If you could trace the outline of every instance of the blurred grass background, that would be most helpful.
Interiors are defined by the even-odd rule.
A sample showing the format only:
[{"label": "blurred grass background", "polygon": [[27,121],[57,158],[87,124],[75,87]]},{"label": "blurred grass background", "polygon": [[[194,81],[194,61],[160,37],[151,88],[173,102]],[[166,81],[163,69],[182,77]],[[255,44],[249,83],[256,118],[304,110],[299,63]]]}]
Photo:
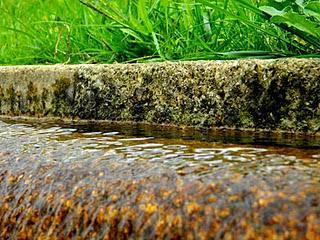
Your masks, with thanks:
[{"label": "blurred grass background", "polygon": [[253,57],[258,58],[270,58],[288,56],[319,56],[319,47],[306,39],[285,29],[278,25],[273,23],[255,9],[267,4],[274,4],[278,2],[250,0],[217,0],[213,1],[197,0],[107,0],[101,1],[91,0],[0,0],[0,65],[21,64],[82,63],[106,63],[175,60],[228,59]]}]

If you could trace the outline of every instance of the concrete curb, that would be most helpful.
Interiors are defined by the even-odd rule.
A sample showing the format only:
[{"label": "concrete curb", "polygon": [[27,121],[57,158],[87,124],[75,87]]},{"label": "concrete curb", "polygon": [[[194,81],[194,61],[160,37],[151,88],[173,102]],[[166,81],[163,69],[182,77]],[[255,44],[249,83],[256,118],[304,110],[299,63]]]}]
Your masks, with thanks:
[{"label": "concrete curb", "polygon": [[210,128],[228,127],[226,128],[264,129],[275,131],[303,132],[314,135],[319,135],[320,127],[320,59],[291,59],[265,60],[207,61],[185,62],[173,62],[134,64],[89,65],[16,66],[0,67],[0,114],[10,116],[54,117],[139,122]]}]

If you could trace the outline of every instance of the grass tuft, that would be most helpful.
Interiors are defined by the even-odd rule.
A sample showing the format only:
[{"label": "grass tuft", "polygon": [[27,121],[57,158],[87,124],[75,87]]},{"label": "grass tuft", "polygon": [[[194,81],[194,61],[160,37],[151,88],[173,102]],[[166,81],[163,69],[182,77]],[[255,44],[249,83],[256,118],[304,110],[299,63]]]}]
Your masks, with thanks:
[{"label": "grass tuft", "polygon": [[17,0],[0,0],[0,65],[15,64],[87,63],[138,62],[172,60],[224,59],[251,58],[274,58],[290,56],[307,56],[320,57],[320,30],[319,5],[317,1],[281,1],[263,0],[217,0],[213,1],[203,0],[113,0],[106,1],[86,0],[54,0],[50,1],[38,0],[23,1]]}]

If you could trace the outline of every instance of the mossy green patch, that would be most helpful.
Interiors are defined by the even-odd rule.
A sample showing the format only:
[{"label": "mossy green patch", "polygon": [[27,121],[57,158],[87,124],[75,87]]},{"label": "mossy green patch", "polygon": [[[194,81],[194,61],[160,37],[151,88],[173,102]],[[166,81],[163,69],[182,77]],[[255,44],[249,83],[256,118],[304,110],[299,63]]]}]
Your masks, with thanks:
[{"label": "mossy green patch", "polygon": [[[72,115],[72,109],[74,98],[74,89],[73,84],[71,79],[63,77],[60,77],[52,86],[52,91],[53,95],[51,104],[52,108],[51,111],[54,116],[67,117],[71,117]],[[43,95],[44,99],[47,95],[47,93],[43,91]]]},{"label": "mossy green patch", "polygon": [[[18,74],[14,71],[11,78],[4,74],[5,81],[0,82],[0,109],[3,114],[20,115],[53,116],[86,119],[128,121],[210,128],[224,127],[233,128],[249,128],[275,130],[298,131],[314,133],[320,130],[320,61],[315,59],[282,59],[265,61],[259,60],[223,61],[173,62],[138,64],[84,65],[71,67],[62,66],[53,71],[48,76],[50,81],[46,82],[37,71],[42,70],[22,71]],[[16,79],[20,75],[23,80]]]},{"label": "mossy green patch", "polygon": [[30,81],[28,85],[28,89],[26,94],[26,98],[27,102],[26,103],[28,107],[27,108],[28,113],[31,115],[39,114],[41,112],[40,99],[37,86],[31,81]]}]

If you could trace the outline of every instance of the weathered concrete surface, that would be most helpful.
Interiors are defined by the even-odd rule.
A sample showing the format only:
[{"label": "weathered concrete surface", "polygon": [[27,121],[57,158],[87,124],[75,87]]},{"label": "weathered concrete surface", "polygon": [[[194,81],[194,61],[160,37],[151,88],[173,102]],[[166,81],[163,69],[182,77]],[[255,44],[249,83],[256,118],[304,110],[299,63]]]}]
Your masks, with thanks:
[{"label": "weathered concrete surface", "polygon": [[304,132],[319,135],[320,127],[320,59],[280,59],[274,60],[207,61],[189,62],[174,62],[135,64],[89,65],[22,66],[14,67],[0,67],[0,113],[4,115],[19,115],[44,117],[53,116],[68,118],[97,119],[123,121],[136,121],[141,122],[213,128],[219,127],[242,128],[250,128]]}]

